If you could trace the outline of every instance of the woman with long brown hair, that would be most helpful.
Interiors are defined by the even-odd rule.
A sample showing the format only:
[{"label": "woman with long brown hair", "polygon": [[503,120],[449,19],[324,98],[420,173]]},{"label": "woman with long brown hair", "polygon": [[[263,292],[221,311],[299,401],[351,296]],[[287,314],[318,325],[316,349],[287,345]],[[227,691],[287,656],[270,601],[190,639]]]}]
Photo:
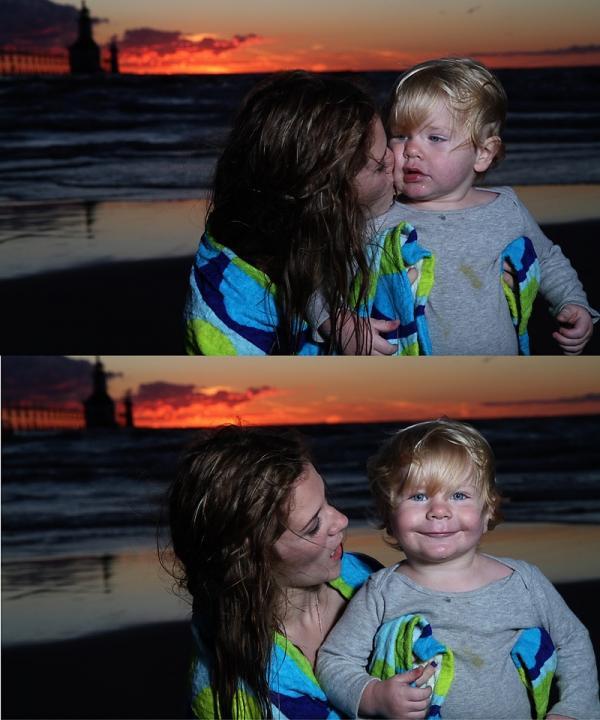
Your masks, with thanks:
[{"label": "woman with long brown hair", "polygon": [[187,351],[191,354],[327,354],[347,351],[348,337],[355,352],[391,354],[398,349],[385,340],[385,333],[395,331],[399,324],[390,314],[373,312],[373,265],[366,246],[377,229],[378,218],[388,210],[393,200],[392,160],[385,133],[373,100],[355,84],[338,77],[295,71],[271,75],[252,89],[241,105],[223,154],[218,161],[205,232],[191,274],[185,313]]},{"label": "woman with long brown hair", "polygon": [[323,482],[312,463],[306,447],[298,435],[271,429],[226,426],[203,433],[186,452],[168,498],[173,549],[179,563],[178,579],[194,600],[192,625],[195,650],[191,674],[191,711],[198,718],[314,718],[337,717],[313,674],[317,650],[344,609],[346,603],[378,563],[368,558],[343,552],[342,542],[348,519],[327,502]]}]

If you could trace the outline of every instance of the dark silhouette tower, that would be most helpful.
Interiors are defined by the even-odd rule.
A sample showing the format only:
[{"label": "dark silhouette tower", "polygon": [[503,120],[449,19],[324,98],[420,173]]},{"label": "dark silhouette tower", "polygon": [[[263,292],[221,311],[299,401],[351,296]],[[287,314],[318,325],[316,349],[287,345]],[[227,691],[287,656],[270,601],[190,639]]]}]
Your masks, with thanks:
[{"label": "dark silhouette tower", "polygon": [[110,70],[112,74],[119,74],[119,57],[118,59],[119,52],[116,40],[116,37],[112,37],[109,47],[110,55]]},{"label": "dark silhouette tower", "polygon": [[124,423],[126,428],[134,428],[133,407],[133,402],[130,391],[128,391],[123,400],[124,408]]},{"label": "dark silhouette tower", "polygon": [[92,24],[89,11],[83,1],[79,16],[79,32],[77,40],[69,48],[69,57],[71,74],[92,74],[101,72],[100,49],[96,42],[94,41],[92,31]]},{"label": "dark silhouette tower", "polygon": [[102,362],[97,357],[93,372],[93,391],[91,396],[84,401],[84,409],[86,429],[111,428],[116,428],[115,411],[114,401],[109,396],[107,390],[107,380],[105,371]]}]

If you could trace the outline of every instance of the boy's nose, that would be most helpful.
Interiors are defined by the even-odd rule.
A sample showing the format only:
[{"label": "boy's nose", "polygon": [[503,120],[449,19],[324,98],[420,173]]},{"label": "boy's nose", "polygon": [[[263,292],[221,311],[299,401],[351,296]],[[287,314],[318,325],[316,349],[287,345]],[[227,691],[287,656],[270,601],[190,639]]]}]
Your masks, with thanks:
[{"label": "boy's nose", "polygon": [[451,517],[451,512],[448,503],[441,500],[432,502],[432,503],[427,513],[428,518],[433,519],[443,519]]},{"label": "boy's nose", "polygon": [[411,139],[407,139],[404,145],[404,158],[408,159],[416,157],[421,157],[421,153],[420,149],[418,145],[415,141]]}]

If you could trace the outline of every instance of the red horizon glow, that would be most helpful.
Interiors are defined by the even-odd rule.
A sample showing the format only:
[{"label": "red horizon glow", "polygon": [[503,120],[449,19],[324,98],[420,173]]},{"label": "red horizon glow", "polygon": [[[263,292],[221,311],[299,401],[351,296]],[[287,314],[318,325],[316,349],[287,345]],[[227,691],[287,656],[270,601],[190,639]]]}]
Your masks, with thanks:
[{"label": "red horizon glow", "polygon": [[[198,57],[196,53],[178,52],[171,56],[160,58],[152,51],[148,50],[143,53],[130,53],[121,50],[119,60],[121,73],[135,74],[234,74],[274,72],[302,67],[315,72],[348,72],[387,71],[398,72],[427,58],[420,55],[408,58],[403,54],[401,63],[392,61],[386,63],[369,58],[354,57],[351,65],[334,57],[330,58],[321,56],[311,63],[299,62],[293,58],[283,62],[278,55],[271,57],[266,53],[258,60],[241,61],[215,57],[206,60]],[[479,58],[491,69],[528,69],[539,68],[600,66],[600,53],[596,52],[588,55],[539,57],[516,56],[508,58],[500,55]]]},{"label": "red horizon glow", "polygon": [[[200,74],[246,74],[275,72],[289,69],[302,68],[316,72],[398,72],[437,54],[435,53],[409,55],[394,51],[384,51],[362,55],[353,53],[350,60],[347,53],[327,55],[324,51],[307,63],[304,55],[263,52],[246,57],[249,50],[245,47],[241,50],[228,51],[218,54],[180,49],[162,56],[153,48],[143,48],[131,51],[121,47],[119,55],[120,73],[125,74],[155,75]],[[493,70],[600,66],[600,51],[585,53],[536,55],[518,54],[507,56],[503,54],[472,55]],[[6,45],[0,49],[9,54],[23,52],[61,58],[68,62],[66,50],[61,47],[20,50],[16,47]],[[269,41],[264,38],[257,38],[247,42],[246,46],[268,45]],[[103,56],[107,54],[107,46],[102,46]],[[445,55],[441,51],[437,56]]]},{"label": "red horizon glow", "polygon": [[[324,412],[322,403],[308,403],[304,406],[289,400],[287,392],[271,391],[268,408],[262,401],[242,401],[233,405],[227,402],[199,402],[181,406],[158,400],[153,402],[134,400],[133,410],[136,427],[154,429],[182,429],[208,427],[241,422],[251,425],[329,425],[417,421],[446,416],[464,420],[495,420],[531,417],[563,417],[573,415],[592,415],[600,412],[600,398],[594,402],[578,401],[568,402],[553,400],[524,403],[511,403],[498,407],[487,407],[485,403],[448,400],[437,402],[411,402],[401,403],[392,400],[386,404],[376,403],[370,405],[352,398],[328,403]],[[3,407],[3,421],[8,421],[11,408],[37,408],[82,413],[79,426],[83,426],[83,405],[74,401],[46,403],[38,399],[22,398],[18,403]],[[115,399],[115,414],[119,425],[123,422],[123,399]]]}]

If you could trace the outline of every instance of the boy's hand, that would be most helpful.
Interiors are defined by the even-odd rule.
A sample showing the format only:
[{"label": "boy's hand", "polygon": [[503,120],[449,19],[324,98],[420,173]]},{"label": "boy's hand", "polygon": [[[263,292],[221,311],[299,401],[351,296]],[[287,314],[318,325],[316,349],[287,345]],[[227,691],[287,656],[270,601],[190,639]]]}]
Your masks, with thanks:
[{"label": "boy's hand", "polygon": [[511,266],[505,259],[503,262],[503,271],[502,275],[504,280],[511,289],[514,290],[517,284],[517,282],[514,269]]},{"label": "boy's hand", "polygon": [[584,308],[578,305],[572,304],[567,304],[561,310],[556,318],[560,325],[559,329],[553,333],[553,337],[558,343],[565,355],[576,355],[580,354],[593,333],[593,324],[592,319],[588,311]]},{"label": "boy's hand", "polygon": [[[347,355],[393,355],[397,350],[397,346],[388,341],[380,335],[395,330],[400,324],[400,320],[392,320],[388,321],[379,319],[357,317],[355,313],[347,312],[339,330],[339,338],[342,354]],[[357,339],[355,322],[361,326],[361,345],[359,346]]]},{"label": "boy's hand", "polygon": [[431,688],[412,687],[411,683],[416,682],[423,685],[433,674],[435,670],[431,665],[424,668],[420,667],[407,672],[379,682],[372,682],[365,687],[359,706],[359,714],[362,718],[366,716],[417,720],[426,717],[430,702],[431,694]]}]

